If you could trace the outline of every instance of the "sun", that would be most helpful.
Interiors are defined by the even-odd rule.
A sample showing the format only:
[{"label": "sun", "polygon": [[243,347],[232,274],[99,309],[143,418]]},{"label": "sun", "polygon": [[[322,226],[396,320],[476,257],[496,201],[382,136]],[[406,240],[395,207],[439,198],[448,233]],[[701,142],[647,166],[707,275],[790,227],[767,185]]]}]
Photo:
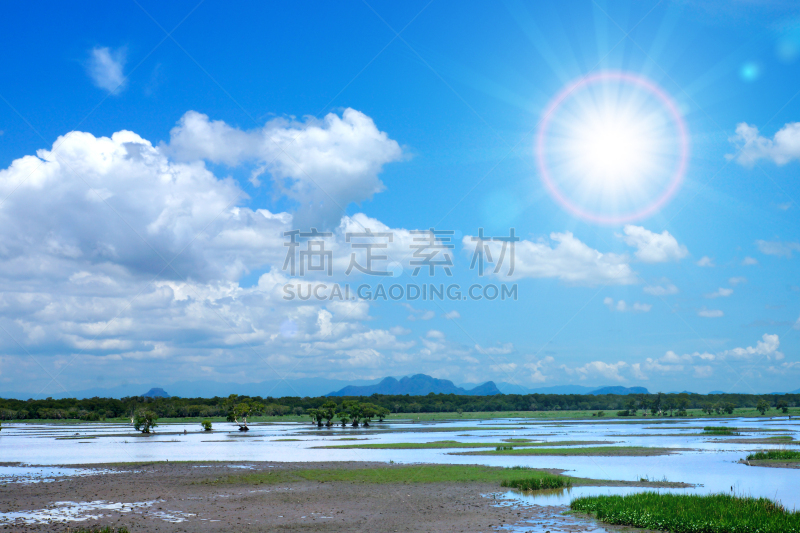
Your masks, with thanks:
[{"label": "sun", "polygon": [[583,78],[569,85],[548,106],[537,137],[537,153],[541,178],[553,196],[568,210],[582,218],[605,223],[615,223],[643,218],[662,207],[679,187],[686,165],[688,143],[685,126],[674,102],[659,88],[648,80],[628,73],[606,72]]}]

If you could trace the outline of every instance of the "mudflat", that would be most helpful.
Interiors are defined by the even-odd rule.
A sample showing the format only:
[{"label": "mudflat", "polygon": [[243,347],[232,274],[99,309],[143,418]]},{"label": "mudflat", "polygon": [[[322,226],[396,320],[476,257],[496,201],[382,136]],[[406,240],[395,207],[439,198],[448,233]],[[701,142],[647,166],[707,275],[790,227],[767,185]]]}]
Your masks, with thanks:
[{"label": "mudflat", "polygon": [[[554,515],[552,508],[499,505],[492,493],[504,493],[498,477],[525,476],[525,471],[466,465],[392,465],[364,462],[292,463],[159,462],[152,463],[93,465],[109,473],[80,477],[62,477],[50,482],[30,483],[8,483],[0,487],[0,513],[22,513],[15,522],[0,522],[0,529],[25,532],[42,531],[74,531],[78,528],[125,527],[132,532],[248,532],[253,531],[288,532],[490,532],[505,524],[530,525],[531,521],[548,517],[573,531],[590,531],[597,526],[582,521]],[[583,480],[576,479],[577,484],[659,486],[665,484]],[[60,521],[67,506],[86,520],[78,521]],[[25,523],[34,515],[39,519],[36,523]]]},{"label": "mudflat", "polygon": [[[21,521],[0,523],[0,530],[25,531],[73,531],[80,527],[125,526],[132,532],[214,532],[218,531],[339,532],[418,532],[443,531],[466,532],[490,531],[503,524],[513,524],[522,518],[520,509],[495,506],[493,499],[481,495],[500,490],[499,484],[490,482],[378,483],[324,482],[293,479],[283,482],[291,472],[306,469],[342,469],[387,468],[386,463],[265,463],[247,462],[247,469],[231,468],[245,464],[211,463],[164,463],[117,465],[95,465],[115,472],[103,475],[62,478],[46,483],[11,483],[0,487],[0,513],[42,510],[53,507],[56,502],[152,503],[148,505],[89,512],[101,516],[83,521],[25,524]],[[282,481],[262,483],[238,479],[271,472]]]}]

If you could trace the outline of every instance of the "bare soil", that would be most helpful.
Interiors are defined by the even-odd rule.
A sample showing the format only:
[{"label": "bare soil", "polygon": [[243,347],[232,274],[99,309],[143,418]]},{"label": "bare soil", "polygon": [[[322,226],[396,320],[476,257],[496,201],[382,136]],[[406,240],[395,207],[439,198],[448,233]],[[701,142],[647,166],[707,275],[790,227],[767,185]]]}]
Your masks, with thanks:
[{"label": "bare soil", "polygon": [[[0,522],[0,531],[30,532],[73,531],[82,527],[125,526],[132,532],[369,532],[491,532],[503,525],[531,526],[531,521],[556,526],[561,531],[594,531],[598,525],[559,514],[567,508],[502,506],[489,494],[504,492],[496,483],[426,483],[390,484],[301,481],[270,484],[253,484],[240,482],[208,483],[213,480],[246,473],[315,468],[387,468],[386,463],[269,463],[247,462],[251,469],[230,468],[236,463],[159,463],[125,465],[94,465],[116,473],[83,477],[67,477],[44,483],[10,483],[0,487],[0,513],[47,509],[57,502],[87,502],[126,503],[155,501],[152,505],[126,512],[102,510],[99,517],[80,522],[29,524]],[[185,520],[177,523],[165,521],[165,515]]]}]

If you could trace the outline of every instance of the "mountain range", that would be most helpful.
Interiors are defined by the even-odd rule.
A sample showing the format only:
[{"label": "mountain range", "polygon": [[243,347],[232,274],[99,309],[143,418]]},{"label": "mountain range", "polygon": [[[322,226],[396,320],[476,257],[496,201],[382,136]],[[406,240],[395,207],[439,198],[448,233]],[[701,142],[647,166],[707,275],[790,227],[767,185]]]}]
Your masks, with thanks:
[{"label": "mountain range", "polygon": [[338,391],[328,393],[327,396],[368,396],[374,394],[397,395],[426,395],[430,393],[435,393],[482,396],[501,394],[494,382],[489,381],[468,390],[455,385],[452,381],[434,378],[424,374],[403,377],[399,380],[392,377],[385,378],[375,385],[361,386],[349,385]]},{"label": "mountain range", "polygon": [[[328,395],[337,396],[345,395],[396,394],[425,395],[431,392],[476,395],[511,394],[648,394],[648,389],[641,387],[591,387],[579,385],[566,385],[532,388],[505,382],[486,382],[482,384],[469,383],[457,385],[448,380],[438,379],[422,374],[398,379],[391,377],[380,379],[350,381],[322,378],[310,378],[279,380],[269,380],[245,384],[213,381],[177,381],[164,386],[175,397],[225,397],[231,394],[279,398],[287,396],[316,397]],[[69,398],[83,398],[102,397],[117,398],[147,395],[158,396],[167,395],[163,388],[153,388],[147,393],[142,393],[150,386],[139,384],[125,384],[110,388],[95,388],[73,391],[33,393],[27,392],[0,391],[0,398],[20,399]],[[787,394],[800,394],[799,388]],[[714,391],[708,394],[722,394],[724,391]]]}]

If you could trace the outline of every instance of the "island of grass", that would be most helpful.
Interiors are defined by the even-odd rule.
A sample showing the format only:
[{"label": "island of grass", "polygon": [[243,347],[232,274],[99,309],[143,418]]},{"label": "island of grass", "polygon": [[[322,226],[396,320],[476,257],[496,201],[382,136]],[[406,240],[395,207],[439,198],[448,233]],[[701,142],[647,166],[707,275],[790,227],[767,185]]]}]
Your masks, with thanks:
[{"label": "island of grass", "polygon": [[[338,445],[328,445],[312,447],[318,449],[389,449],[393,450],[410,449],[439,449],[472,448],[494,448],[498,447],[509,446],[509,442],[462,442],[449,440],[421,443],[373,443]],[[600,444],[609,444],[612,442],[606,441],[569,441],[547,442],[529,442],[512,442],[513,446],[524,447],[565,446],[574,446]]]},{"label": "island of grass", "polygon": [[575,511],[587,513],[604,522],[641,528],[678,533],[698,532],[707,533],[800,533],[800,513],[788,511],[778,504],[763,498],[738,497],[725,494],[711,495],[681,495],[665,493],[644,492],[625,496],[593,496],[574,499],[569,506]]},{"label": "island of grass", "polygon": [[531,456],[537,455],[546,456],[648,456],[668,455],[689,450],[681,448],[670,448],[627,446],[607,446],[564,448],[520,448],[503,445],[498,449],[492,450],[454,453],[454,455],[498,455]]},{"label": "island of grass", "polygon": [[782,468],[800,468],[800,451],[794,450],[767,450],[748,455],[746,459],[740,462],[753,466],[775,467]]},{"label": "island of grass", "polygon": [[487,483],[527,490],[538,488],[556,488],[570,486],[620,486],[685,488],[691,485],[676,482],[596,480],[561,475],[564,470],[550,469],[536,469],[524,467],[513,467],[509,468],[478,465],[445,465],[441,464],[407,465],[388,464],[366,468],[351,468],[342,463],[335,463],[322,467],[316,467],[292,469],[272,469],[268,471],[233,474],[206,480],[205,484],[286,484],[313,481],[321,483],[392,484],[445,483]]},{"label": "island of grass", "polygon": [[703,428],[703,435],[726,436],[739,435],[739,433],[735,427],[721,426],[707,426]]}]

